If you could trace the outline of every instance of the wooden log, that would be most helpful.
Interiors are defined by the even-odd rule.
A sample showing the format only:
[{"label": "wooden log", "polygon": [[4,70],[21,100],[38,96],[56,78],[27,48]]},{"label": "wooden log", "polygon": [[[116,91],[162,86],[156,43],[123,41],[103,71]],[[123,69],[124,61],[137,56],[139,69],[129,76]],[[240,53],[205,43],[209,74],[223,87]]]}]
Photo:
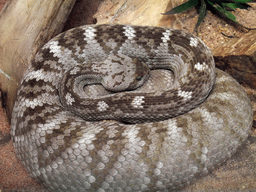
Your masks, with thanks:
[{"label": "wooden log", "polygon": [[171,0],[173,1],[165,0],[132,0],[126,1],[128,0],[113,1],[107,0],[99,6],[97,13],[93,16],[97,19],[97,24],[109,23],[112,24],[130,24],[135,25],[152,26],[173,27],[173,22],[176,16],[175,15],[171,16],[165,16],[161,14],[169,10],[174,6],[180,5],[181,0]]},{"label": "wooden log", "polygon": [[250,31],[239,38],[234,38],[229,40],[228,42],[221,44],[213,50],[213,54],[216,56],[221,56],[238,55],[251,55],[255,56],[256,50],[256,34],[255,30],[252,30]]},{"label": "wooden log", "polygon": [[0,89],[6,96],[3,102],[9,119],[11,118],[11,114],[17,91],[21,78],[25,71],[29,63],[39,48],[46,42],[61,31],[70,12],[76,0],[53,0],[49,1],[39,0],[9,0],[5,5],[0,15]]}]

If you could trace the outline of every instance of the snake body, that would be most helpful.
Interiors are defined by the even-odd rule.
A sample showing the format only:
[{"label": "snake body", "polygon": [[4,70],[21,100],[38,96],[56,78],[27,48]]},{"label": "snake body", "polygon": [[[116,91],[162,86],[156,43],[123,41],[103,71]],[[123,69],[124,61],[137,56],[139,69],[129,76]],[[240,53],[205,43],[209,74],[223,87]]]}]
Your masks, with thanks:
[{"label": "snake body", "polygon": [[212,54],[205,44],[198,38],[183,31],[158,27],[149,27],[122,25],[89,25],[72,29],[57,36],[48,42],[36,55],[23,78],[13,110],[11,132],[15,149],[17,155],[29,173],[51,191],[168,191],[180,188],[212,170],[231,156],[248,136],[252,123],[252,109],[250,101],[241,87],[235,80],[225,73],[214,68],[214,62]]}]

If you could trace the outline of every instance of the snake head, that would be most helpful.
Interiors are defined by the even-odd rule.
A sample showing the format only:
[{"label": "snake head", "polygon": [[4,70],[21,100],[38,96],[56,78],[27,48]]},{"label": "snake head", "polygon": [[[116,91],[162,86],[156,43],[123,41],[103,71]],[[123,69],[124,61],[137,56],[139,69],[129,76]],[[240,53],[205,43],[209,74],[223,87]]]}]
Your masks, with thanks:
[{"label": "snake head", "polygon": [[148,79],[150,70],[146,64],[146,63],[135,58],[131,58],[125,55],[121,54],[115,54],[117,55],[112,55],[104,62],[106,66],[109,70],[106,74],[102,79],[102,85],[108,90],[115,92],[128,91],[136,89],[144,84],[144,82]]}]

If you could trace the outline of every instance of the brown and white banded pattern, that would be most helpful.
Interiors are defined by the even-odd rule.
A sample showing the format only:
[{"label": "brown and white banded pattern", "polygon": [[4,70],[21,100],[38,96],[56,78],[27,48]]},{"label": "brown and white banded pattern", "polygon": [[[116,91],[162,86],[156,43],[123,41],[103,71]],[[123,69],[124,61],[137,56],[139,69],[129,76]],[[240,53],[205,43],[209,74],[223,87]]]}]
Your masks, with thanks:
[{"label": "brown and white banded pattern", "polygon": [[11,133],[17,155],[29,173],[51,191],[168,191],[182,187],[212,170],[232,155],[247,137],[252,123],[252,107],[246,94],[237,82],[219,69],[215,73],[214,62],[211,52],[201,40],[194,36],[183,31],[157,27],[146,27],[122,25],[95,25],[75,28],[59,35],[47,43],[36,55],[22,81],[13,111]]}]

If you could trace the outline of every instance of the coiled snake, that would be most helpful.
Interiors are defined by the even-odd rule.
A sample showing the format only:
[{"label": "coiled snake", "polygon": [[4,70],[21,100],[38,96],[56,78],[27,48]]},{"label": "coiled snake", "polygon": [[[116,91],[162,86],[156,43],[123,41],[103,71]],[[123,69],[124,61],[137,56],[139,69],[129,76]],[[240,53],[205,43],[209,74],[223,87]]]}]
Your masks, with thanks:
[{"label": "coiled snake", "polygon": [[157,27],[147,27],[123,25],[90,25],[72,29],[55,37],[50,41],[38,52],[23,78],[13,110],[11,132],[17,156],[21,161],[29,173],[51,191],[168,191],[182,187],[212,170],[232,155],[247,137],[252,123],[252,107],[246,94],[237,82],[224,72],[215,69],[213,57],[210,51],[202,41],[196,37],[183,31]]}]

